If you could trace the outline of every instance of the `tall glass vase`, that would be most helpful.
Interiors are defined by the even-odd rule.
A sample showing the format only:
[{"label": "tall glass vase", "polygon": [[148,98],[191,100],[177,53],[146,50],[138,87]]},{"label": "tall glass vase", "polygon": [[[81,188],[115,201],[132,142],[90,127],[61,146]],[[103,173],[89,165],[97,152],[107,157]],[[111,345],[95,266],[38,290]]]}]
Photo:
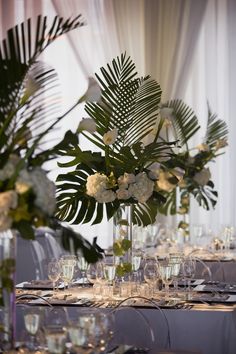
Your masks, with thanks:
[{"label": "tall glass vase", "polygon": [[1,231],[0,234],[0,348],[5,351],[6,350],[13,349],[15,344],[15,302],[15,270],[16,248],[16,236],[14,231],[9,229],[10,230]]},{"label": "tall glass vase", "polygon": [[180,216],[179,217],[178,228],[181,234],[181,236],[183,243],[189,243],[190,239],[190,195],[186,190],[182,189],[180,189],[180,198],[178,212]]},{"label": "tall glass vase", "polygon": [[126,274],[131,272],[132,268],[132,220],[133,206],[128,204],[123,204],[118,210],[116,214],[113,218],[113,245],[114,261],[116,265],[117,275],[119,276],[123,276]]}]

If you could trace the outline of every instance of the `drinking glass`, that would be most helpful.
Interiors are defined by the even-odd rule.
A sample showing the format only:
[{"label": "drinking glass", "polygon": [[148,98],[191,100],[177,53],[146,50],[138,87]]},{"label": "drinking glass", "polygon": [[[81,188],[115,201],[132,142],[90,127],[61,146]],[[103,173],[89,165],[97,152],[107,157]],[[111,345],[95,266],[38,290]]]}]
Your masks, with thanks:
[{"label": "drinking glass", "polygon": [[30,336],[29,349],[31,350],[35,350],[36,348],[36,336],[38,333],[40,327],[41,317],[41,313],[38,309],[34,308],[26,308],[24,311],[24,320],[25,328],[27,332]]},{"label": "drinking glass", "polygon": [[108,285],[113,285],[113,280],[115,279],[116,271],[116,265],[115,267],[114,263],[105,263],[104,266],[104,271],[106,280],[107,278]]},{"label": "drinking glass", "polygon": [[88,280],[90,284],[93,284],[97,282],[97,264],[95,263],[90,263],[88,266],[86,274]]},{"label": "drinking glass", "polygon": [[189,292],[189,296],[191,296],[191,279],[194,277],[196,269],[196,261],[192,258],[185,258],[182,266],[183,268],[182,270],[184,278],[187,284],[187,289]]},{"label": "drinking glass", "polygon": [[45,335],[48,352],[52,354],[63,354],[65,351],[65,347],[67,335],[67,332],[65,328],[63,327],[59,327],[49,326],[45,328]]},{"label": "drinking glass", "polygon": [[63,280],[64,284],[64,288],[65,290],[67,285],[69,288],[69,285],[72,280],[74,275],[74,271],[76,263],[76,257],[74,256],[68,255],[64,255],[66,256],[62,256],[60,260],[61,270],[61,279]]},{"label": "drinking glass", "polygon": [[165,287],[165,298],[169,298],[169,286],[171,283],[173,279],[172,270],[172,265],[169,263],[164,264],[163,262],[163,264],[159,264],[159,268],[160,276]]},{"label": "drinking glass", "polygon": [[180,253],[173,253],[169,255],[169,263],[172,267],[172,274],[174,289],[177,293],[178,289],[178,280],[180,275],[181,265],[183,261],[183,255]]},{"label": "drinking glass", "polygon": [[53,294],[54,292],[56,287],[56,283],[59,279],[61,274],[61,267],[60,262],[59,262],[56,260],[52,260],[48,265],[48,278],[52,281],[53,285]]},{"label": "drinking glass", "polygon": [[138,282],[138,273],[141,263],[142,258],[142,254],[141,251],[133,251],[132,256],[132,264],[133,278],[135,282]]},{"label": "drinking glass", "polygon": [[85,284],[86,276],[86,272],[88,267],[88,263],[83,256],[79,255],[81,256],[78,256],[78,268],[80,269],[82,278],[82,285],[84,288]]},{"label": "drinking glass", "polygon": [[157,262],[155,259],[147,259],[145,262],[143,276],[144,274],[144,280],[148,283],[151,293],[150,292],[151,297],[153,297],[155,290],[156,284],[159,277]]}]

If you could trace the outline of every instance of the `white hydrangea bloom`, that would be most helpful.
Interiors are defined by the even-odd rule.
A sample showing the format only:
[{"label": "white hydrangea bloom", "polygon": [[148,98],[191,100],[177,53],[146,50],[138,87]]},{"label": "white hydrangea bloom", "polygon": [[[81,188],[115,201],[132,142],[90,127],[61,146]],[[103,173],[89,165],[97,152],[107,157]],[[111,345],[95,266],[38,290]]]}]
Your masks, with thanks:
[{"label": "white hydrangea bloom", "polygon": [[36,168],[32,170],[31,175],[33,183],[33,190],[36,196],[35,203],[40,209],[44,211],[49,215],[53,215],[56,207],[56,189],[55,185],[47,176],[46,172],[39,167],[36,167]]},{"label": "white hydrangea bloom", "polygon": [[106,175],[98,173],[96,173],[93,175],[88,176],[86,185],[87,193],[88,195],[93,197],[102,190],[104,190],[107,188],[107,184],[108,180]]},{"label": "white hydrangea bloom", "polygon": [[15,171],[16,165],[17,165],[19,161],[19,157],[16,155],[13,154],[9,156],[9,160],[7,162],[4,166],[2,170],[0,170],[0,181],[3,181],[7,179],[11,178]]},{"label": "white hydrangea bloom", "polygon": [[116,193],[111,190],[104,190],[106,189],[103,190],[96,194],[95,199],[100,203],[108,203],[114,201],[116,198]]},{"label": "white hydrangea bloom", "polygon": [[24,193],[28,189],[32,188],[35,195],[36,196],[35,201],[35,205],[45,212],[49,215],[53,215],[56,207],[56,188],[54,183],[50,180],[49,180],[45,171],[39,167],[35,167],[32,171],[22,170],[19,175],[19,177],[16,182],[16,188],[19,193]]},{"label": "white hydrangea bloom", "polygon": [[94,175],[88,176],[86,186],[87,191],[86,193],[90,196],[94,197],[99,203],[106,203],[114,201],[116,199],[116,195],[112,190],[108,189],[107,190],[108,180],[107,175],[96,173]]},{"label": "white hydrangea bloom", "polygon": [[151,196],[153,192],[154,184],[154,182],[150,180],[145,172],[142,172],[137,175],[136,174],[135,183],[131,184],[130,183],[129,189],[128,189],[132,196],[136,199],[141,203],[145,203]]},{"label": "white hydrangea bloom", "polygon": [[193,176],[193,180],[199,184],[199,185],[204,186],[207,184],[211,177],[211,174],[209,168],[203,168],[200,172],[196,173],[194,177]]},{"label": "white hydrangea bloom", "polygon": [[128,187],[128,183],[124,181],[124,177],[123,175],[119,177],[117,181],[118,183],[119,189],[127,189]]}]

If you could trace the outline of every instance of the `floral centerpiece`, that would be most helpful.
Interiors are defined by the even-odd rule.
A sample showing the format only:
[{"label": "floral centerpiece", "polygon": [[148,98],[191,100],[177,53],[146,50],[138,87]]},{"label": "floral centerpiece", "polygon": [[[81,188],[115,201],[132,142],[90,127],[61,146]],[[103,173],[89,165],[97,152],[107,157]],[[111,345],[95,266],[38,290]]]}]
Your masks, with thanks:
[{"label": "floral centerpiece", "polygon": [[[199,205],[207,210],[216,206],[218,194],[213,183],[210,168],[210,163],[215,162],[216,158],[222,155],[226,146],[228,145],[227,140],[228,133],[227,124],[222,120],[217,118],[216,114],[212,113],[208,104],[208,117],[206,127],[206,131],[202,142],[195,146],[191,145],[191,140],[189,136],[184,134],[182,127],[184,123],[183,117],[179,112],[179,105],[177,101],[170,101],[165,104],[165,130],[164,135],[168,141],[172,135],[177,139],[180,147],[178,154],[179,160],[181,167],[185,172],[182,180],[179,184],[177,189],[173,189],[167,197],[167,202],[161,212],[165,214],[171,213],[172,215],[179,214],[183,217],[179,222],[178,226],[182,231],[183,235],[187,240],[189,237],[189,220],[188,220],[191,196],[197,201]],[[200,128],[197,117],[195,117],[195,135]]]},{"label": "floral centerpiece", "polygon": [[[97,84],[94,79],[89,79],[89,86],[87,92],[65,113],[58,117],[56,108],[58,100],[58,78],[55,70],[38,60],[39,55],[59,36],[83,25],[80,15],[72,19],[64,19],[56,16],[49,28],[47,18],[39,16],[35,33],[32,30],[30,20],[9,30],[7,36],[0,48],[0,74],[1,78],[0,87],[0,247],[0,305],[10,306],[10,304],[4,301],[4,293],[12,291],[14,285],[11,275],[14,270],[15,264],[8,251],[4,250],[6,236],[9,240],[9,230],[17,231],[21,237],[28,239],[34,239],[34,231],[36,227],[46,225],[61,231],[62,245],[69,250],[69,244],[73,241],[75,251],[81,249],[87,261],[97,261],[100,255],[97,248],[93,246],[79,234],[62,224],[55,218],[56,206],[56,191],[55,184],[47,176],[47,172],[43,168],[43,163],[56,157],[61,148],[69,148],[72,141],[78,141],[77,133],[67,132],[56,145],[51,144],[50,148],[44,149],[45,140],[49,144],[53,128],[73,109],[80,103],[87,100],[93,100],[97,98],[100,92]],[[10,343],[12,339],[10,335],[6,340]]]},{"label": "floral centerpiece", "polygon": [[[119,212],[120,208],[126,205],[132,205],[132,223],[139,225],[146,225],[154,223],[158,212],[163,212],[169,194],[182,182],[185,172],[183,168],[183,163],[178,154],[178,139],[169,140],[165,139],[161,135],[166,124],[165,114],[166,108],[161,102],[161,89],[158,83],[149,76],[142,78],[137,77],[134,64],[131,59],[122,54],[119,58],[113,60],[111,65],[101,69],[102,76],[96,75],[101,87],[102,93],[101,100],[96,103],[87,103],[85,109],[90,117],[82,120],[77,131],[99,148],[101,152],[82,151],[78,143],[69,148],[61,151],[62,156],[72,157],[69,162],[58,164],[62,167],[73,169],[58,176],[58,211],[57,216],[62,220],[77,224],[90,222],[93,224],[100,223],[104,216],[110,219]],[[193,111],[185,104],[181,102],[179,113],[184,121],[182,128],[186,137],[190,138],[196,132],[196,118]],[[129,244],[123,242],[125,238],[122,234],[120,238],[113,248],[119,255],[127,251]],[[126,220],[121,220],[120,225],[124,224]]]}]

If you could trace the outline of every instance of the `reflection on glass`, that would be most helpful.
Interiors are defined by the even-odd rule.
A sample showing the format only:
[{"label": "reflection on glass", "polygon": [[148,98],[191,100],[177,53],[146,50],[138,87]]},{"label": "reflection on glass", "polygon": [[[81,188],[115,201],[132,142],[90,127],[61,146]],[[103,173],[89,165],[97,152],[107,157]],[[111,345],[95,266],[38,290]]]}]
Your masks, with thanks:
[{"label": "reflection on glass", "polygon": [[45,332],[46,332],[45,336],[48,349],[48,352],[52,354],[63,354],[65,350],[66,336],[66,332],[63,328],[49,327],[47,327]]}]

